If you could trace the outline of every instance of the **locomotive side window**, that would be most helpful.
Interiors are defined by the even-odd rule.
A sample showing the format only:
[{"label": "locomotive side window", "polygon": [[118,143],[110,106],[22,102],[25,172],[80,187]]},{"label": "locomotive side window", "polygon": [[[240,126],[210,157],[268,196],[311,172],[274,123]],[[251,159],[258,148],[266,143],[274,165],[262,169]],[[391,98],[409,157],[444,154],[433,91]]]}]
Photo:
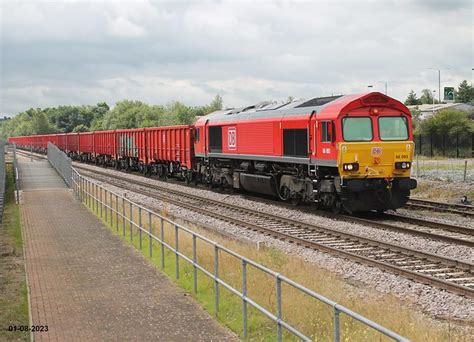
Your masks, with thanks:
[{"label": "locomotive side window", "polygon": [[284,129],[283,132],[284,156],[308,157],[308,136],[307,129]]},{"label": "locomotive side window", "polygon": [[209,149],[211,153],[216,153],[214,152],[221,153],[222,151],[222,127],[220,126],[212,126],[214,127],[209,127]]},{"label": "locomotive side window", "polygon": [[343,132],[343,137],[345,141],[371,141],[373,138],[372,127],[372,123],[370,117],[346,117],[342,120]]},{"label": "locomotive side window", "polygon": [[393,141],[402,140],[408,140],[408,128],[407,121],[405,117],[379,117],[379,129],[380,139],[383,140]]},{"label": "locomotive side window", "polygon": [[200,128],[195,128],[194,131],[194,141],[197,142],[199,141],[200,137]]},{"label": "locomotive side window", "polygon": [[324,121],[325,122],[321,122],[321,142],[332,142],[333,140],[333,129],[332,122]]}]

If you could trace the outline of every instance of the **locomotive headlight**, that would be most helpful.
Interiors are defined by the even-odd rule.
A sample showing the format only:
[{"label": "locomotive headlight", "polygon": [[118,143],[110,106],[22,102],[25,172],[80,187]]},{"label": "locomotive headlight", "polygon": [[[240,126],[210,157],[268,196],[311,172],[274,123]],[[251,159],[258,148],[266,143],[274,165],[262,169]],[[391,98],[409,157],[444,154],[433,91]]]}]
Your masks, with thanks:
[{"label": "locomotive headlight", "polygon": [[398,169],[406,170],[411,168],[411,163],[409,162],[396,162],[395,164],[395,168]]},{"label": "locomotive headlight", "polygon": [[346,171],[357,171],[359,168],[359,164],[357,163],[347,163],[343,164],[343,170]]}]

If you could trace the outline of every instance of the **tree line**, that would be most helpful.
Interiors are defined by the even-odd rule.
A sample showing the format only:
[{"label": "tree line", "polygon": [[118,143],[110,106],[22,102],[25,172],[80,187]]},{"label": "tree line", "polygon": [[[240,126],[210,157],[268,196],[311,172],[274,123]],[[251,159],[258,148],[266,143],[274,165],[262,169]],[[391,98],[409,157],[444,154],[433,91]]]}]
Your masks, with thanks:
[{"label": "tree line", "polygon": [[112,109],[104,102],[91,106],[62,106],[47,108],[31,108],[8,120],[0,120],[0,137],[4,140],[11,136],[17,136],[56,133],[80,132],[96,130],[123,129],[171,125],[188,124],[194,123],[197,116],[201,116],[222,108],[223,104],[221,96],[216,95],[212,102],[203,106],[188,106],[176,100],[165,105],[150,105],[140,101],[124,100],[116,103],[115,107]]},{"label": "tree line", "polygon": [[[474,90],[473,86],[468,84],[467,80],[463,80],[459,85],[457,91],[454,92],[454,103],[460,103],[473,104],[474,100]],[[422,95],[418,98],[416,94],[413,89],[412,89],[404,103],[408,106],[409,105],[436,104],[440,101],[433,97],[433,92],[429,89],[423,89],[421,92]]]}]

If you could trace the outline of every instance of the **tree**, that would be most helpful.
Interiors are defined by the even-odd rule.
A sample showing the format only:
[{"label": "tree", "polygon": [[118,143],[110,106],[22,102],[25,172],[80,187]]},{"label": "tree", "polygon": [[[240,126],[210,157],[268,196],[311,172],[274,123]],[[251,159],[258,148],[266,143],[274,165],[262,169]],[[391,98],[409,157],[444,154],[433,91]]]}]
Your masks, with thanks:
[{"label": "tree", "polygon": [[436,99],[433,103],[433,95],[430,89],[423,89],[422,92],[422,94],[419,100],[420,103],[423,104],[431,104],[439,102]]},{"label": "tree", "polygon": [[473,86],[468,84],[467,80],[463,80],[460,84],[456,93],[456,97],[455,98],[456,102],[461,103],[470,103],[474,102],[474,90]]},{"label": "tree", "polygon": [[218,110],[222,110],[223,106],[223,100],[221,96],[217,94],[213,100],[210,104],[209,106],[210,112]]},{"label": "tree", "polygon": [[421,129],[423,134],[458,134],[472,132],[473,130],[472,125],[468,118],[468,114],[465,112],[453,109],[445,109],[438,112],[426,119],[421,122]]},{"label": "tree", "polygon": [[420,104],[420,100],[417,97],[416,93],[412,90],[411,90],[407,98],[404,103],[408,106],[409,105],[416,105]]}]

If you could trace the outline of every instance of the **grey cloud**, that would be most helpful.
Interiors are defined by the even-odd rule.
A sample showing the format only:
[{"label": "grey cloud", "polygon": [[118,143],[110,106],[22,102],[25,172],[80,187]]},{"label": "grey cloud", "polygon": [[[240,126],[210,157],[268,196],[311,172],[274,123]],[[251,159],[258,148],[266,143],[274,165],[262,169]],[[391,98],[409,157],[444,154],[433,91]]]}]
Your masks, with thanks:
[{"label": "grey cloud", "polygon": [[1,112],[13,114],[30,106],[45,106],[73,103],[93,103],[102,99],[112,103],[123,98],[140,98],[156,104],[176,99],[192,104],[201,104],[209,101],[217,92],[223,95],[225,104],[236,106],[274,97],[298,96],[307,97],[342,92],[358,92],[366,90],[367,84],[374,84],[378,90],[383,90],[383,81],[389,81],[389,94],[402,99],[411,88],[418,90],[434,86],[437,79],[429,67],[450,67],[450,71],[443,74],[444,80],[455,86],[463,79],[469,78],[472,60],[472,18],[464,2],[456,2],[450,10],[424,9],[422,2],[290,2],[234,3],[223,1],[202,2],[84,3],[27,3],[2,5],[1,64]]}]

